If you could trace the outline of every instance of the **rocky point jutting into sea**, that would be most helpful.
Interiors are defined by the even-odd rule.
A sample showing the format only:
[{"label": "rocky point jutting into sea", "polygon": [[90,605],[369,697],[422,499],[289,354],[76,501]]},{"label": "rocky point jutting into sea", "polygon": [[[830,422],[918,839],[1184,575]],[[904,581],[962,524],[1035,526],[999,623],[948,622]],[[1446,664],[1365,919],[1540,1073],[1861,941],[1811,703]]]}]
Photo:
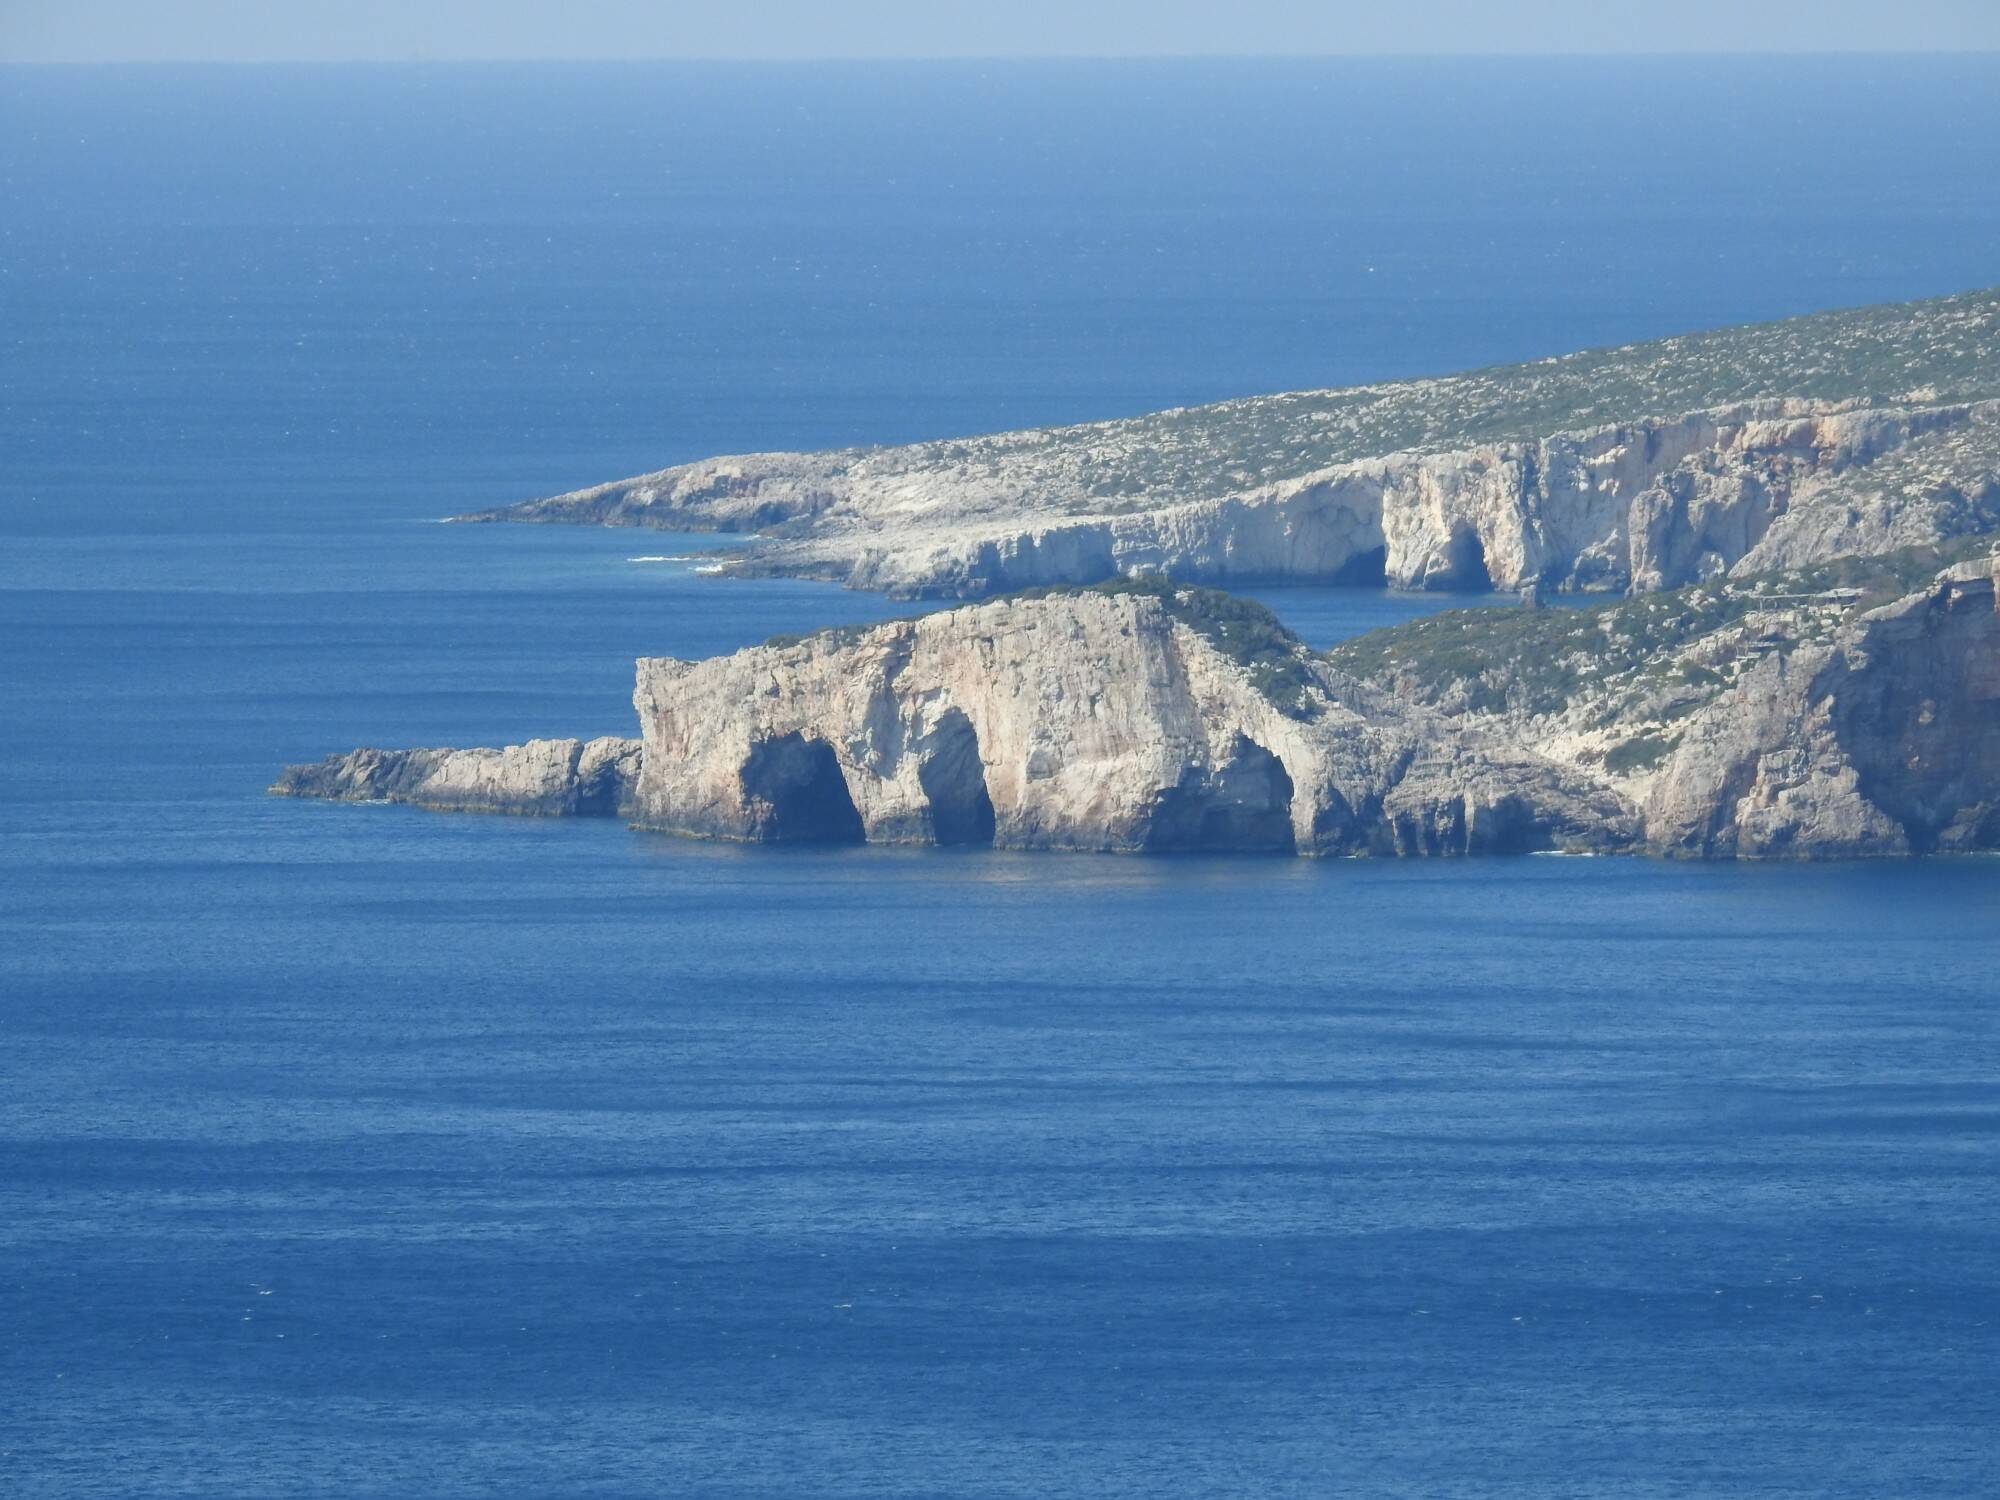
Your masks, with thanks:
[{"label": "rocky point jutting into sea", "polygon": [[[904,594],[997,598],[909,620],[776,642],[705,662],[639,661],[636,740],[533,740],[504,750],[364,750],[284,772],[276,793],[466,810],[621,816],[644,828],[727,839],[972,844],[1051,849],[1452,855],[1550,850],[1756,857],[1908,853],[2000,847],[2000,639],[1990,534],[2000,529],[2000,291],[1739,329],[1439,380],[1244,401],[1124,422],[893,449],[713,460],[479,517],[766,532],[729,564],[740,573],[823,575]],[[1524,607],[1440,615],[1312,653],[1261,606],[1196,585],[1259,578],[1525,589]],[[1541,607],[1554,593],[1602,596],[1582,607]]]}]

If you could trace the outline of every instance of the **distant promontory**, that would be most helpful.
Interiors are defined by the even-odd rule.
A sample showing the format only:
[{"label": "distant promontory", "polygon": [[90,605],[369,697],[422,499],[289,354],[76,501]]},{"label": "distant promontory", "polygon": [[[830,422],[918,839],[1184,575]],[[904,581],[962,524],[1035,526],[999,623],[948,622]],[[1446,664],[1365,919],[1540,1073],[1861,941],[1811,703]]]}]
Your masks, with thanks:
[{"label": "distant promontory", "polygon": [[[964,844],[1037,849],[1435,855],[1555,851],[1765,858],[2000,849],[2000,633],[1993,538],[2000,530],[2000,291],[1706,334],[1437,380],[1255,399],[1119,422],[886,449],[712,460],[475,517],[760,532],[729,564],[737,573],[814,575],[904,594],[981,600],[919,618],[777,641],[705,662],[639,661],[634,739],[530,741],[504,749],[362,750],[284,772],[274,793],[464,810],[622,817],[642,828],[735,840]],[[1261,606],[1207,586],[1257,580],[1523,590],[1523,606],[1449,612],[1313,652]]]}]

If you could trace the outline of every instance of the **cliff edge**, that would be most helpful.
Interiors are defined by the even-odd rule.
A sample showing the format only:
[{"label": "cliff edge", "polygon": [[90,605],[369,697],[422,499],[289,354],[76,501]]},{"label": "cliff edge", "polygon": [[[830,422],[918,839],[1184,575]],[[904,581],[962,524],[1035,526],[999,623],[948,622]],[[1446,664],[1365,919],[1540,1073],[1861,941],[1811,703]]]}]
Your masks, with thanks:
[{"label": "cliff edge", "polygon": [[756,842],[876,842],[1078,850],[1433,855],[1556,851],[1759,857],[1901,854],[2000,848],[2000,628],[1993,557],[1959,558],[1885,602],[1876,596],[1937,554],[1934,548],[1873,563],[1706,585],[1595,609],[1485,610],[1423,620],[1315,655],[1253,602],[1157,581],[1051,592],[764,645],[702,662],[642,658],[634,684],[639,741],[537,741],[503,751],[362,751],[284,773],[274,792],[463,809],[622,816],[643,829]]},{"label": "cliff edge", "polygon": [[1218,587],[1251,582],[1384,583],[1404,588],[1640,592],[2000,529],[2000,289],[1941,299],[1831,313],[1432,379],[1247,399],[1117,421],[902,446],[719,457],[461,518],[745,533],[761,539],[716,564],[743,574],[807,575],[907,597],[963,598],[1151,573]]}]

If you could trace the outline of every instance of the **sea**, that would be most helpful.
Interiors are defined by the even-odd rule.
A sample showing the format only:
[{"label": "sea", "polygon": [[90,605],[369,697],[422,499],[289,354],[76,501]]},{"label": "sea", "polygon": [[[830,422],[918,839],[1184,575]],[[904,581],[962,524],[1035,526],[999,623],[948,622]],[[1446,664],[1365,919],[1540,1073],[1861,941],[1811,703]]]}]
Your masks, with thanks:
[{"label": "sea", "polygon": [[[722,452],[878,443],[1100,418],[1259,392],[1404,377],[2000,282],[2000,58],[1679,59],[5,69],[0,85],[0,1494],[39,1497],[1970,1497],[2000,1488],[2000,860],[1740,865],[1546,857],[1402,862],[737,848],[575,823],[270,799],[279,767],[359,745],[451,745],[632,732],[631,659],[707,653],[920,607],[813,583],[718,580],[698,570],[714,539],[623,530],[439,526],[440,517]],[[1462,600],[1291,588],[1264,597],[1320,643]]]}]

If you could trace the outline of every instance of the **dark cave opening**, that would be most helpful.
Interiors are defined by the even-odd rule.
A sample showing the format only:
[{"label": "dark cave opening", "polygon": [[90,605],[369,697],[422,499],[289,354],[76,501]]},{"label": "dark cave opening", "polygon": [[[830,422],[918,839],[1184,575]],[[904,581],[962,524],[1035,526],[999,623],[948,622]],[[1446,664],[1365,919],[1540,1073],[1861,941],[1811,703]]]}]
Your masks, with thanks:
[{"label": "dark cave opening", "polygon": [[1389,549],[1384,545],[1356,554],[1334,571],[1329,581],[1333,587],[1386,588],[1388,584],[1386,564]]},{"label": "dark cave opening", "polygon": [[754,745],[743,766],[741,776],[746,801],[752,806],[751,836],[765,842],[858,843],[865,841],[863,822],[850,794],[833,749],[825,742],[795,732]]},{"label": "dark cave opening", "polygon": [[1296,849],[1291,814],[1294,786],[1280,759],[1264,747],[1239,735],[1228,762],[1210,772],[1190,774],[1180,786],[1161,794],[1144,846],[1151,853],[1255,852],[1292,853]]},{"label": "dark cave opening", "polygon": [[1478,533],[1468,526],[1461,526],[1453,532],[1449,546],[1447,567],[1440,581],[1442,587],[1469,592],[1492,592],[1494,587],[1487,565],[1484,545]]},{"label": "dark cave opening", "polygon": [[918,780],[928,802],[932,836],[938,845],[990,846],[994,840],[997,819],[987,786],[976,730],[962,710],[948,710],[928,737],[928,752],[918,768]]}]

